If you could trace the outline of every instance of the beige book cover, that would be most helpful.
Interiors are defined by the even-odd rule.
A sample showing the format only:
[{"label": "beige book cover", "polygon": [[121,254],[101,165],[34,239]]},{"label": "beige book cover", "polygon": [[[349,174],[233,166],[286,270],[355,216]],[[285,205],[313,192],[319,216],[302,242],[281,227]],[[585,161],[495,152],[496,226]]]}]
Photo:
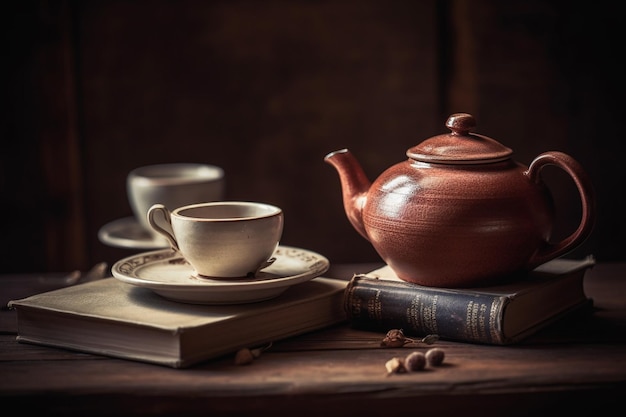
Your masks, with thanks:
[{"label": "beige book cover", "polygon": [[148,289],[133,286],[113,278],[109,278],[51,291],[9,302],[9,308],[17,310],[18,341],[158,364],[176,368],[183,368],[211,358],[231,353],[245,347],[254,347],[335,324],[347,320],[341,304],[347,281],[318,277],[310,281],[292,286],[279,296],[270,300],[244,304],[222,305],[203,305],[189,304],[168,300]]}]

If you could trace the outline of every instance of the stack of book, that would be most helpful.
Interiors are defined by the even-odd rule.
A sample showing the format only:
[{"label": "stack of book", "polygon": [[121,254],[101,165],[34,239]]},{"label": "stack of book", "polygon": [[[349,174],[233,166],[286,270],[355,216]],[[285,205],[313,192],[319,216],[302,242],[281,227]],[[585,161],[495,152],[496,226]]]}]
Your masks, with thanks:
[{"label": "stack of book", "polygon": [[184,368],[208,359],[344,322],[361,329],[384,332],[401,328],[405,334],[421,336],[436,334],[442,339],[502,345],[518,342],[558,319],[591,303],[584,293],[583,282],[585,274],[595,263],[593,256],[580,260],[557,259],[544,264],[524,277],[506,285],[465,289],[447,289],[422,286],[400,280],[388,266],[342,279],[320,277],[288,288],[282,295],[267,301],[237,305],[196,305],[171,301],[146,288],[135,287],[113,278],[106,278],[10,301],[8,306],[18,312],[18,341],[146,362],[177,368]]},{"label": "stack of book", "polygon": [[488,344],[501,345],[516,343],[563,317],[583,308],[592,306],[592,300],[585,295],[583,283],[585,274],[595,263],[594,257],[590,256],[580,260],[560,258],[548,262],[510,283],[504,285],[476,288],[454,289],[422,286],[400,280],[389,266],[353,276],[346,289],[344,296],[344,309],[352,326],[360,329],[385,332],[391,329],[402,329],[405,334],[417,336],[436,334],[442,339]]}]

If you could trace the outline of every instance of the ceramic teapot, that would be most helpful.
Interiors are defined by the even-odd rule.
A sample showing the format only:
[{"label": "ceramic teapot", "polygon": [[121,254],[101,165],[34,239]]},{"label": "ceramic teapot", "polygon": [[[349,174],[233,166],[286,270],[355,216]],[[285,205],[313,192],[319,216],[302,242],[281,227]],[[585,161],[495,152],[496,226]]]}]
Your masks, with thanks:
[{"label": "ceramic teapot", "polygon": [[[569,155],[558,151],[550,151],[540,154],[527,166],[512,160],[512,150],[491,138],[471,132],[475,127],[475,117],[466,113],[457,113],[450,116],[445,124],[452,132],[432,137],[407,150],[408,160],[395,164],[382,173],[374,182],[370,182],[354,155],[347,149],[331,152],[323,159],[339,173],[344,208],[350,223],[374,248],[400,279],[426,286],[451,287],[470,287],[501,283],[521,271],[530,270],[545,262],[565,254],[581,244],[591,233],[596,215],[594,191],[590,179],[580,164]],[[578,227],[569,235],[557,242],[550,241],[555,220],[555,208],[549,188],[541,178],[542,168],[553,164],[567,173],[576,185],[582,206],[582,214]]]}]

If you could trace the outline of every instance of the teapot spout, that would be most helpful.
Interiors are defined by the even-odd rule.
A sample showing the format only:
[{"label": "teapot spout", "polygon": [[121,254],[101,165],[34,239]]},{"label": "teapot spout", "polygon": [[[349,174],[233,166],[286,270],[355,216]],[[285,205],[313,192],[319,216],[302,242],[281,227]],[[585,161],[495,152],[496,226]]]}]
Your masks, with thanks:
[{"label": "teapot spout", "polygon": [[347,149],[342,149],[330,153],[325,156],[324,161],[334,167],[339,174],[342,192],[343,203],[345,212],[350,222],[359,234],[369,241],[363,222],[362,212],[367,199],[367,194],[371,185],[370,181],[365,174],[361,166],[352,153]]}]

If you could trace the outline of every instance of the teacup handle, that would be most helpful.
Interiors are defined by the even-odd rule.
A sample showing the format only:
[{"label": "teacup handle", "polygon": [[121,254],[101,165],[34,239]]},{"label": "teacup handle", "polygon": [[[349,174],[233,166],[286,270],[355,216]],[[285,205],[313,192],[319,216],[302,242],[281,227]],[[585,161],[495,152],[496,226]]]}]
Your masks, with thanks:
[{"label": "teacup handle", "polygon": [[529,261],[530,267],[535,267],[545,262],[560,256],[573,249],[580,244],[590,235],[593,228],[596,216],[596,203],[594,190],[590,179],[580,164],[570,156],[562,152],[556,151],[550,151],[541,154],[534,159],[525,173],[531,181],[537,184],[540,182],[540,172],[545,166],[552,165],[561,169],[567,173],[573,180],[578,190],[580,199],[582,206],[582,215],[577,229],[568,236],[558,242],[553,243],[547,242],[537,251]]},{"label": "teacup handle", "polygon": [[157,223],[156,217],[157,213],[161,213],[163,218],[167,223],[170,230],[172,229],[171,222],[171,215],[169,210],[162,204],[155,204],[150,207],[147,213],[147,219],[151,227],[157,232],[165,237],[169,242],[173,250],[180,251],[176,240],[173,234]]}]

